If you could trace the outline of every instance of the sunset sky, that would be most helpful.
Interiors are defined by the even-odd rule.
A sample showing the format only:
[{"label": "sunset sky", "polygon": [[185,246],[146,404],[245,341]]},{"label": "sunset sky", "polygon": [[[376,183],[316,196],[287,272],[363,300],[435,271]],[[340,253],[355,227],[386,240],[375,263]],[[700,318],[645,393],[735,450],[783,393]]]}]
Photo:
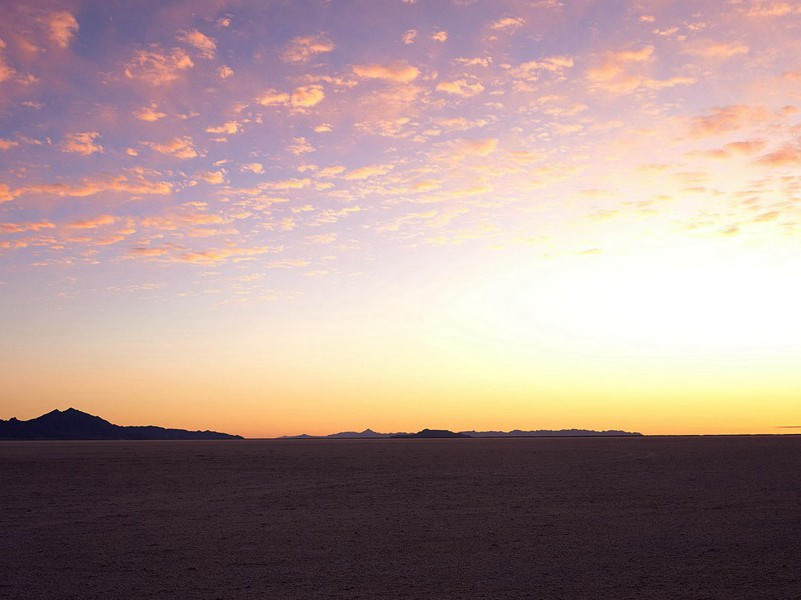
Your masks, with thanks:
[{"label": "sunset sky", "polygon": [[3,2],[0,24],[0,418],[27,418],[70,405],[120,424],[151,424],[262,436],[354,430],[612,428],[654,433],[781,433],[801,424],[801,4],[793,1],[465,0],[200,1],[96,2]]}]

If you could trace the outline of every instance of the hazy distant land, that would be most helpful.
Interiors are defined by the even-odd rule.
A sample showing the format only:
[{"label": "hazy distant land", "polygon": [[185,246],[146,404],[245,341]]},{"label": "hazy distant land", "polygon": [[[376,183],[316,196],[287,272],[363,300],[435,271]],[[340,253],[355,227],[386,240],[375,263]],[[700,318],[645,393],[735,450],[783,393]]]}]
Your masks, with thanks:
[{"label": "hazy distant land", "polygon": [[360,432],[348,431],[318,436],[303,434],[292,436],[283,436],[277,439],[366,439],[409,438],[503,438],[526,437],[621,437],[642,436],[642,433],[617,430],[605,430],[601,431],[578,429],[548,430],[521,430],[517,429],[509,431],[480,431],[470,430],[454,432],[448,430],[424,429],[415,433],[402,432],[392,433],[382,433],[374,431],[368,428]]},{"label": "hazy distant land", "polygon": [[192,431],[151,426],[123,426],[115,425],[99,417],[69,407],[66,411],[54,410],[39,417],[25,421],[14,418],[7,420],[0,419],[0,440],[193,440],[216,439],[242,439],[241,436],[211,431]]}]

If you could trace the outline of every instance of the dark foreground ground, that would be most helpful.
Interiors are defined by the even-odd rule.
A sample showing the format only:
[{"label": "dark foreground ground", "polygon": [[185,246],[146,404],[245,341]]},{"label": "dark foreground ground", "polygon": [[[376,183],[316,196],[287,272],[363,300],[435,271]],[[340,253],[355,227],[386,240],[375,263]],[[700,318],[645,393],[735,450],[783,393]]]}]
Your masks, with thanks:
[{"label": "dark foreground ground", "polygon": [[364,598],[594,598],[801,599],[801,437],[773,437],[318,441],[103,442],[0,442],[0,598]]}]

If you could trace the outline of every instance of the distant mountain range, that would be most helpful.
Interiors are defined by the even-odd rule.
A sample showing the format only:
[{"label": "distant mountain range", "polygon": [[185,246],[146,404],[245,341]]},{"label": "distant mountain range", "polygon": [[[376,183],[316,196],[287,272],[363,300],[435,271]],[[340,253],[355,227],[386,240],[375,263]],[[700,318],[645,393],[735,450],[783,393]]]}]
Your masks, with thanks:
[{"label": "distant mountain range", "polygon": [[103,419],[69,407],[66,411],[55,410],[36,418],[24,421],[13,418],[9,420],[0,420],[0,440],[199,440],[244,439],[240,436],[210,431],[191,431],[179,429],[171,429],[154,426],[117,426]]},{"label": "distant mountain range", "polygon": [[629,432],[618,430],[605,430],[601,431],[577,429],[551,430],[514,430],[506,432],[502,431],[476,431],[472,430],[457,432],[446,430],[438,430],[424,429],[416,433],[381,433],[368,429],[360,432],[349,431],[320,436],[315,436],[304,434],[293,436],[284,436],[280,439],[365,439],[388,438],[499,438],[522,437],[595,437],[599,436],[612,437],[623,437],[642,436],[643,434],[636,432]]}]

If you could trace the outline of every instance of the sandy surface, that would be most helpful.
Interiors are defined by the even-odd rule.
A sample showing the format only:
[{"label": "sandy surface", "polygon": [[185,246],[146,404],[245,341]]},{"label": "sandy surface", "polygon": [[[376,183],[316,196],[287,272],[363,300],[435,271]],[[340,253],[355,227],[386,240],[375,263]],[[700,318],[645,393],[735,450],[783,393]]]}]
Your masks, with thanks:
[{"label": "sandy surface", "polygon": [[709,438],[315,441],[103,442],[0,442],[0,598],[30,598],[641,598],[801,599],[801,437],[723,437]]}]

